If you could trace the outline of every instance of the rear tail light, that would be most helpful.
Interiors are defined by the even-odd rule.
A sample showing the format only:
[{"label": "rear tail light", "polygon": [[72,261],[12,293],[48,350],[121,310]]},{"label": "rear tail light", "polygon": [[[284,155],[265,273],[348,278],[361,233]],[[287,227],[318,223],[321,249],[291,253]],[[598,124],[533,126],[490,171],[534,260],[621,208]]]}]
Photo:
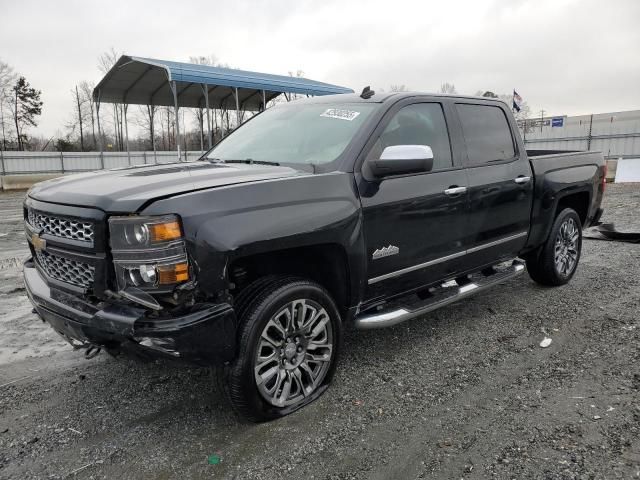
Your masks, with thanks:
[{"label": "rear tail light", "polygon": [[606,187],[607,178],[608,170],[608,165],[606,160],[605,160],[603,172],[602,185],[602,186],[603,193]]}]

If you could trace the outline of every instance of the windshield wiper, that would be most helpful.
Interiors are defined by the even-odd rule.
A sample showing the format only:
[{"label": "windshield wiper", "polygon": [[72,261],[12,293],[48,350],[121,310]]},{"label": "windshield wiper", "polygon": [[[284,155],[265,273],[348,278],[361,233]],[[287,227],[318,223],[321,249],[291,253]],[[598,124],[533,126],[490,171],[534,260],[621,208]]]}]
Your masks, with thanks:
[{"label": "windshield wiper", "polygon": [[244,159],[226,159],[212,158],[208,158],[209,161],[213,163],[234,163],[251,164],[255,164],[275,166],[281,166],[278,162],[265,161],[261,160],[254,160],[250,158]]}]

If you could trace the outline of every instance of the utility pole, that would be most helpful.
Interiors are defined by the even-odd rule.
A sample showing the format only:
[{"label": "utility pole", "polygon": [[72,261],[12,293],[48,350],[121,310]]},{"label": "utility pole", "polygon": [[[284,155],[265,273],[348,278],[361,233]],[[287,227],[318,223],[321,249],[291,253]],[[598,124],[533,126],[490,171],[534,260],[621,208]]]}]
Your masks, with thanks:
[{"label": "utility pole", "polygon": [[540,112],[541,114],[540,131],[541,132],[543,131],[544,117],[545,110],[543,108]]}]

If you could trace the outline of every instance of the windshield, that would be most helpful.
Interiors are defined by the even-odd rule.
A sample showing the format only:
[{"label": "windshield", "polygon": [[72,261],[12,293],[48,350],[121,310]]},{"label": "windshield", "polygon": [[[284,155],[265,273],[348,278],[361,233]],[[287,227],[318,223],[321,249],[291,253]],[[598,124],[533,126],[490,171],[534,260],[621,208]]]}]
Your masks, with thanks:
[{"label": "windshield", "polygon": [[333,162],[343,152],[360,127],[377,105],[360,103],[346,104],[293,104],[274,107],[257,116],[228,137],[205,156],[209,160],[232,161],[246,161],[318,165]]}]

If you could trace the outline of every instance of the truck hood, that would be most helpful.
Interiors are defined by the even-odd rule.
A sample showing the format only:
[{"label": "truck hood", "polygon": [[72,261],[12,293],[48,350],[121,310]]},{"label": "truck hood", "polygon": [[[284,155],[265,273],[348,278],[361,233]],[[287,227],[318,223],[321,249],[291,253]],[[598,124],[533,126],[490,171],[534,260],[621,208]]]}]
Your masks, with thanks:
[{"label": "truck hood", "polygon": [[194,162],[132,167],[64,176],[34,185],[27,195],[37,200],[61,204],[99,208],[107,212],[116,212],[132,213],[139,210],[150,201],[192,191],[249,182],[269,180],[309,174],[289,167],[254,164],[227,164],[203,162]]}]

